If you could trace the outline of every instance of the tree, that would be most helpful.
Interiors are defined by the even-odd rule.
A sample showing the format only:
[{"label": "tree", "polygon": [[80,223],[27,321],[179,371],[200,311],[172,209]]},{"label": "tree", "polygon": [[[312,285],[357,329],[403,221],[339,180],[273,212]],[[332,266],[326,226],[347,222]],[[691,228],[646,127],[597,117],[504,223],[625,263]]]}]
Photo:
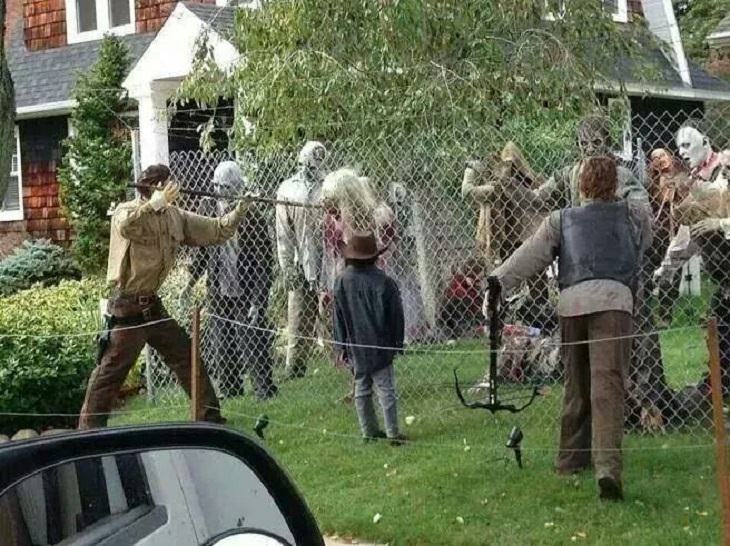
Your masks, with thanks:
[{"label": "tree", "polygon": [[80,77],[73,92],[73,97],[77,104],[71,115],[72,135],[64,141],[65,149],[64,164],[59,171],[62,204],[75,234],[72,250],[81,268],[87,272],[96,272],[104,266],[107,254],[110,225],[109,208],[124,199],[126,185],[132,172],[131,143],[120,116],[128,107],[126,92],[121,86],[129,65],[127,48],[116,36],[106,36],[102,41],[98,60],[88,73]]},{"label": "tree", "polygon": [[708,59],[709,49],[706,39],[714,31],[721,20],[730,13],[730,0],[683,0],[674,2],[682,38],[686,53],[692,60],[702,63]]},{"label": "tree", "polygon": [[0,0],[0,205],[4,198],[11,168],[11,160],[15,147],[14,131],[15,127],[15,108],[13,84],[6,58],[5,43],[5,28],[6,6],[5,0]]},{"label": "tree", "polygon": [[[559,22],[545,20],[552,3],[539,0],[433,0],[299,0],[267,2],[262,9],[239,11],[233,43],[242,54],[240,62],[228,76],[212,67],[212,55],[208,55],[208,66],[201,62],[182,87],[182,97],[210,101],[221,93],[236,100],[237,113],[233,136],[236,147],[263,152],[291,148],[306,138],[320,136],[341,142],[377,143],[423,142],[423,161],[442,161],[443,155],[462,158],[464,154],[484,146],[483,137],[490,127],[519,138],[524,148],[556,146],[554,140],[574,142],[573,132],[575,117],[597,106],[593,84],[605,77],[601,67],[614,66],[616,57],[632,55],[635,41],[631,32],[621,33],[599,2],[566,2],[565,17]],[[433,140],[438,138],[440,153],[434,154]]]}]

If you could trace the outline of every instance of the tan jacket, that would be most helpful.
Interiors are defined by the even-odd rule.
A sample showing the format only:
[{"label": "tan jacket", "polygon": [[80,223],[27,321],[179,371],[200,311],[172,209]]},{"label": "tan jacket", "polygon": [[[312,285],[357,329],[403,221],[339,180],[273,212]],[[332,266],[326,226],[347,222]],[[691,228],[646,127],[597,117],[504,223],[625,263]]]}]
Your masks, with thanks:
[{"label": "tan jacket", "polygon": [[107,281],[122,293],[142,295],[155,293],[160,287],[172,268],[180,245],[201,246],[219,244],[233,236],[247,209],[247,203],[241,203],[235,210],[220,218],[209,218],[169,206],[156,213],[147,201],[136,199],[121,204],[116,208],[112,219],[107,277]]}]

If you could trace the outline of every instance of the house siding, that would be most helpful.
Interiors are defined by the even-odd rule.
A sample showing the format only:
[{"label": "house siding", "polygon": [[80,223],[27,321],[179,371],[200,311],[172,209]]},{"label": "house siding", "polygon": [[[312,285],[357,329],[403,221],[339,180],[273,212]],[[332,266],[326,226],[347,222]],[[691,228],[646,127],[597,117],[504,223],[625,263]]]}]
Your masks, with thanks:
[{"label": "house siding", "polygon": [[29,50],[34,51],[61,47],[67,45],[66,22],[65,0],[23,0],[24,36],[25,45]]},{"label": "house siding", "polygon": [[67,220],[63,216],[59,199],[59,186],[57,173],[61,158],[61,142],[67,135],[67,117],[53,117],[35,120],[19,121],[19,126],[22,166],[22,179],[23,221],[0,222],[0,255],[5,254],[24,239],[31,238],[45,238],[62,245],[67,245],[73,236]]},{"label": "house siding", "polygon": [[[161,28],[178,3],[177,0],[136,0],[135,7],[136,33],[157,32]],[[215,5],[215,0],[197,0],[197,3]]]}]

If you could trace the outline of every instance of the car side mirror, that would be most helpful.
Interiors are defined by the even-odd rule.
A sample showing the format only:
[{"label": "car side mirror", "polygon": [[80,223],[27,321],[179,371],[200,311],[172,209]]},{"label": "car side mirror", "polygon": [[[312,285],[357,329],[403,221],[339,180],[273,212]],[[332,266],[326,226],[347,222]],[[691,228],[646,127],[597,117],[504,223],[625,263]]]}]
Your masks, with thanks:
[{"label": "car side mirror", "polygon": [[31,440],[7,443],[0,447],[0,544],[22,546],[59,544],[81,546],[96,544],[171,546],[194,544],[206,546],[317,546],[325,543],[304,500],[279,464],[255,440],[229,429],[210,424],[175,424],[103,429],[42,437]]}]

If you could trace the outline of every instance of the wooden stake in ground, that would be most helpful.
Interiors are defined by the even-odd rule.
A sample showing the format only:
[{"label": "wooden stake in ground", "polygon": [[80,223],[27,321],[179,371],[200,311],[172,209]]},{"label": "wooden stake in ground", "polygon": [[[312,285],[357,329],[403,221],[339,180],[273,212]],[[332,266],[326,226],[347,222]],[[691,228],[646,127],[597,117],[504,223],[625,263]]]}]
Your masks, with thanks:
[{"label": "wooden stake in ground", "polygon": [[191,338],[191,416],[193,421],[202,421],[201,379],[201,372],[200,343],[201,339],[200,334],[200,319],[201,311],[199,306],[195,306],[193,310]]},{"label": "wooden stake in ground", "polygon": [[719,350],[719,341],[717,319],[712,317],[708,323],[708,345],[710,361],[710,380],[712,396],[714,425],[715,431],[717,476],[719,491],[721,497],[723,514],[723,542],[724,546],[730,546],[730,482],[728,482],[727,449],[727,437],[723,407],[722,385]]}]

